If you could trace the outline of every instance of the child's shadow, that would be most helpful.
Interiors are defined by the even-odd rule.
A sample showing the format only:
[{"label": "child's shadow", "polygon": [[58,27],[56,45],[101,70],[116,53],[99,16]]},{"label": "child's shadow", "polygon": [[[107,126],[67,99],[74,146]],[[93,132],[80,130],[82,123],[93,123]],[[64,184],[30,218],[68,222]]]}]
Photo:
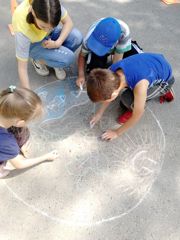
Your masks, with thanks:
[{"label": "child's shadow", "polygon": [[5,177],[2,179],[10,179],[20,175],[26,172],[27,171],[28,171],[33,168],[46,162],[53,162],[49,160],[46,160],[46,161],[39,163],[33,166],[22,169],[16,169],[10,170],[10,173]]}]

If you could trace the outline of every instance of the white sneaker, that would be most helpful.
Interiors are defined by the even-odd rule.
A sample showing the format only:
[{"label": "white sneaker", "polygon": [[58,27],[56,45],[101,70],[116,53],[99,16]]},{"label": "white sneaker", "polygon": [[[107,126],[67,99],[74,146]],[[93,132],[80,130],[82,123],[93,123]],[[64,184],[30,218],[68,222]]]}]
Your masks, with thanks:
[{"label": "white sneaker", "polygon": [[7,176],[10,172],[9,170],[4,169],[4,164],[0,164],[0,178],[3,178]]},{"label": "white sneaker", "polygon": [[58,80],[64,80],[66,77],[66,73],[63,68],[54,68],[55,72],[55,74]]},{"label": "white sneaker", "polygon": [[49,75],[49,69],[45,66],[47,65],[42,64],[37,60],[35,60],[31,59],[32,64],[34,67],[37,73],[42,76],[46,76]]}]

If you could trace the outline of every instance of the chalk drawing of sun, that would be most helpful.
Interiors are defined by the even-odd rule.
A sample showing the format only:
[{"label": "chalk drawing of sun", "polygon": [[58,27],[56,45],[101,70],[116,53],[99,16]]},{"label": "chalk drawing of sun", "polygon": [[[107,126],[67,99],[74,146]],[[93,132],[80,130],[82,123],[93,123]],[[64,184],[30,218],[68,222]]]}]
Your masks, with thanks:
[{"label": "chalk drawing of sun", "polygon": [[75,88],[74,78],[67,81],[58,81],[44,86],[37,90],[44,102],[45,106],[45,116],[39,124],[31,126],[31,131],[32,149],[33,155],[38,155],[55,148],[60,152],[60,157],[53,162],[41,164],[22,174],[10,179],[5,179],[5,184],[15,197],[32,210],[41,214],[53,221],[65,224],[79,226],[89,226],[99,224],[117,219],[129,213],[140,204],[150,190],[160,171],[162,166],[165,147],[165,139],[163,131],[159,122],[151,109],[147,108],[140,122],[132,129],[117,139],[109,142],[101,141],[100,136],[107,128],[117,127],[116,120],[118,104],[114,103],[103,117],[99,124],[92,129],[89,126],[89,119],[95,110],[93,104],[89,101],[85,91],[81,92]]}]

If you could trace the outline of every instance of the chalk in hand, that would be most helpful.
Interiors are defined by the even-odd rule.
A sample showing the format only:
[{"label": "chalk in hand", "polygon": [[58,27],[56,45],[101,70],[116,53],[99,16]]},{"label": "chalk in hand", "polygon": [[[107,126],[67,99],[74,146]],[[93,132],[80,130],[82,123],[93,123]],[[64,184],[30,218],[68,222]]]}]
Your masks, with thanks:
[{"label": "chalk in hand", "polygon": [[94,127],[95,123],[91,123],[90,121],[90,128],[92,129]]},{"label": "chalk in hand", "polygon": [[80,89],[82,92],[83,88],[83,87],[81,83],[80,84]]}]

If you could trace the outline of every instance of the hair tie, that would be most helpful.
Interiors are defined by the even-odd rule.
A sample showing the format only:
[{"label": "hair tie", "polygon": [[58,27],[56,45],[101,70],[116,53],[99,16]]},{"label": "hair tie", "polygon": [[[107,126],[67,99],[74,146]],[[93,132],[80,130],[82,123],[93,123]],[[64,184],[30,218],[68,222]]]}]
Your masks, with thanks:
[{"label": "hair tie", "polygon": [[8,92],[11,93],[13,93],[16,88],[16,86],[12,85],[11,84],[8,88]]}]

